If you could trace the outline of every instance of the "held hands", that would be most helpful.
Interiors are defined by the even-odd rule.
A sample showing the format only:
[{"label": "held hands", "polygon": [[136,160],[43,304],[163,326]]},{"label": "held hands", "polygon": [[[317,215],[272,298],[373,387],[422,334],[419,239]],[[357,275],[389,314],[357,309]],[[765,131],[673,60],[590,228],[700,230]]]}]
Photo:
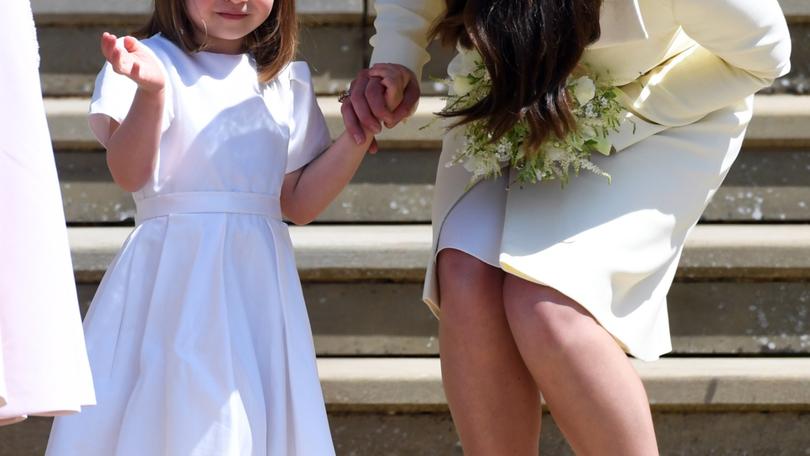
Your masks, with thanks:
[{"label": "held hands", "polygon": [[[349,95],[342,102],[341,111],[346,129],[358,144],[365,142],[367,134],[377,134],[381,132],[383,123],[387,128],[392,128],[414,112],[420,96],[419,82],[413,72],[404,66],[396,64],[376,64],[370,69],[361,70],[350,86]],[[372,142],[369,152],[374,153],[377,149],[376,140]]]},{"label": "held hands", "polygon": [[124,37],[123,42],[119,43],[116,36],[105,32],[102,36],[101,43],[101,50],[106,59],[110,62],[114,71],[129,78],[135,82],[141,90],[152,93],[159,93],[165,88],[165,77],[161,69],[160,64],[152,53],[136,39],[130,36]]}]

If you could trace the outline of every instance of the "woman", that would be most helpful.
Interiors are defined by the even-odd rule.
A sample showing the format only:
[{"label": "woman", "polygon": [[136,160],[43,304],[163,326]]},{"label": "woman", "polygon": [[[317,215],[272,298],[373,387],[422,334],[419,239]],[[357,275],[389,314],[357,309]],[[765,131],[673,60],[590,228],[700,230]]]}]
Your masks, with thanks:
[{"label": "woman", "polygon": [[38,53],[31,8],[28,1],[5,2],[0,19],[0,34],[4,71],[0,72],[0,196],[0,306],[0,425],[17,422],[29,415],[50,416],[78,412],[82,406],[96,403],[82,330],[61,199],[38,77]]},{"label": "woman", "polygon": [[[614,155],[595,159],[596,164],[613,177],[611,185],[601,176],[582,174],[563,188],[555,181],[507,189],[508,178],[481,183],[465,192],[470,175],[462,166],[443,166],[462,145],[462,129],[455,129],[445,138],[437,179],[433,211],[434,259],[429,266],[423,298],[437,315],[441,310],[440,340],[443,380],[448,402],[466,454],[537,454],[542,394],[556,422],[577,454],[657,455],[656,441],[646,392],[624,352],[650,362],[671,349],[665,300],[686,238],[738,154],[752,111],[752,95],[789,70],[790,40],[778,0],[505,0],[501,1],[469,0],[378,0],[372,63],[388,62],[361,73],[343,107],[353,130],[360,122],[375,131],[377,117],[392,125],[412,107],[417,76],[427,59],[426,46],[431,26],[438,17],[434,32],[445,41],[477,48],[493,77],[494,95],[481,109],[458,120],[478,118],[499,126],[515,124],[518,112],[531,112],[538,120],[533,135],[561,124],[562,86],[578,61],[599,74],[607,74],[622,91],[622,102],[630,113],[613,139]],[[394,113],[385,110],[381,93],[390,101],[406,98]]]}]

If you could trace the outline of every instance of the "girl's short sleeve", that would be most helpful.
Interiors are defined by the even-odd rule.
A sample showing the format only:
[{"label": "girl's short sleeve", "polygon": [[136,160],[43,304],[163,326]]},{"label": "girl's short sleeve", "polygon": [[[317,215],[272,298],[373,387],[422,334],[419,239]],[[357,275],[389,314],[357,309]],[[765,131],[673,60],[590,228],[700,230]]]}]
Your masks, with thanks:
[{"label": "girl's short sleeve", "polygon": [[[137,84],[127,77],[116,73],[109,62],[106,62],[95,80],[95,86],[91,101],[88,121],[91,131],[99,142],[106,147],[109,137],[110,121],[113,120],[120,124],[127,116],[137,90]],[[162,131],[166,130],[171,122],[173,115],[170,85],[167,78],[162,125]]]},{"label": "girl's short sleeve", "polygon": [[304,62],[292,62],[288,68],[290,81],[290,93],[292,100],[288,123],[290,130],[286,173],[290,173],[299,169],[315,159],[331,145],[331,137],[323,114],[318,105],[311,79],[311,75],[308,65]]}]

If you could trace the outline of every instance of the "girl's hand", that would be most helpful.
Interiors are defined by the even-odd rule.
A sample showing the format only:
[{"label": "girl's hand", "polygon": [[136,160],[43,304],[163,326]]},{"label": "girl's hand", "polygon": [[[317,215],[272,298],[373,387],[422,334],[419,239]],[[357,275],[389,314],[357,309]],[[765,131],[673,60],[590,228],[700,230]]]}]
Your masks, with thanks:
[{"label": "girl's hand", "polygon": [[[378,148],[375,136],[376,132],[367,128],[363,125],[359,123],[355,113],[348,103],[344,102],[341,108],[341,112],[345,128],[346,128],[346,134],[352,135],[352,139],[359,147],[370,139],[367,151],[372,154],[377,152]],[[353,135],[349,126],[358,124],[362,133],[361,135]]]},{"label": "girl's hand", "polygon": [[123,43],[119,43],[116,36],[105,32],[102,36],[101,43],[101,51],[116,73],[126,76],[135,82],[141,90],[153,93],[157,93],[163,90],[165,86],[165,78],[159,62],[149,50],[136,39],[130,36],[124,37]]},{"label": "girl's hand", "polygon": [[[419,82],[412,71],[403,66],[395,64],[377,64],[371,69],[364,69],[359,72],[349,91],[350,95],[343,101],[341,109],[346,129],[358,144],[365,142],[368,131],[375,135],[381,131],[383,121],[388,128],[392,128],[405,118],[411,115],[415,109],[420,97],[420,91]],[[376,141],[373,141],[369,152],[374,153],[377,148]]]}]

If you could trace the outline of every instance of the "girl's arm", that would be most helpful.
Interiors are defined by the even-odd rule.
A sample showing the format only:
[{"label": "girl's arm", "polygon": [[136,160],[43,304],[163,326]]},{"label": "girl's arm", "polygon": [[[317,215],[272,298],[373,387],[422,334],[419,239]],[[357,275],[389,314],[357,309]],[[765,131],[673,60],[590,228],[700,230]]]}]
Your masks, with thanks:
[{"label": "girl's arm", "polygon": [[350,137],[348,133],[344,132],[329,149],[304,167],[286,175],[282,187],[280,199],[282,211],[286,218],[297,225],[303,225],[312,222],[334,199],[349,182],[356,172],[373,138],[371,134],[366,135],[367,139],[365,143],[359,145]]},{"label": "girl's arm", "polygon": [[114,180],[124,190],[131,192],[139,190],[148,180],[156,165],[160,139],[165,99],[165,78],[158,61],[145,46],[132,37],[126,37],[119,43],[112,34],[105,33],[102,37],[102,52],[116,73],[129,77],[138,85],[132,104],[127,115],[120,125],[114,121],[110,122],[109,138],[105,145],[107,150],[107,163]]},{"label": "girl's arm", "polygon": [[787,73],[790,67],[791,43],[785,19],[777,0],[671,0],[672,14],[686,33],[699,44],[622,89],[626,97],[624,102],[644,118],[665,126],[681,126],[695,122],[709,113],[738,101],[771,84],[774,79]]}]

